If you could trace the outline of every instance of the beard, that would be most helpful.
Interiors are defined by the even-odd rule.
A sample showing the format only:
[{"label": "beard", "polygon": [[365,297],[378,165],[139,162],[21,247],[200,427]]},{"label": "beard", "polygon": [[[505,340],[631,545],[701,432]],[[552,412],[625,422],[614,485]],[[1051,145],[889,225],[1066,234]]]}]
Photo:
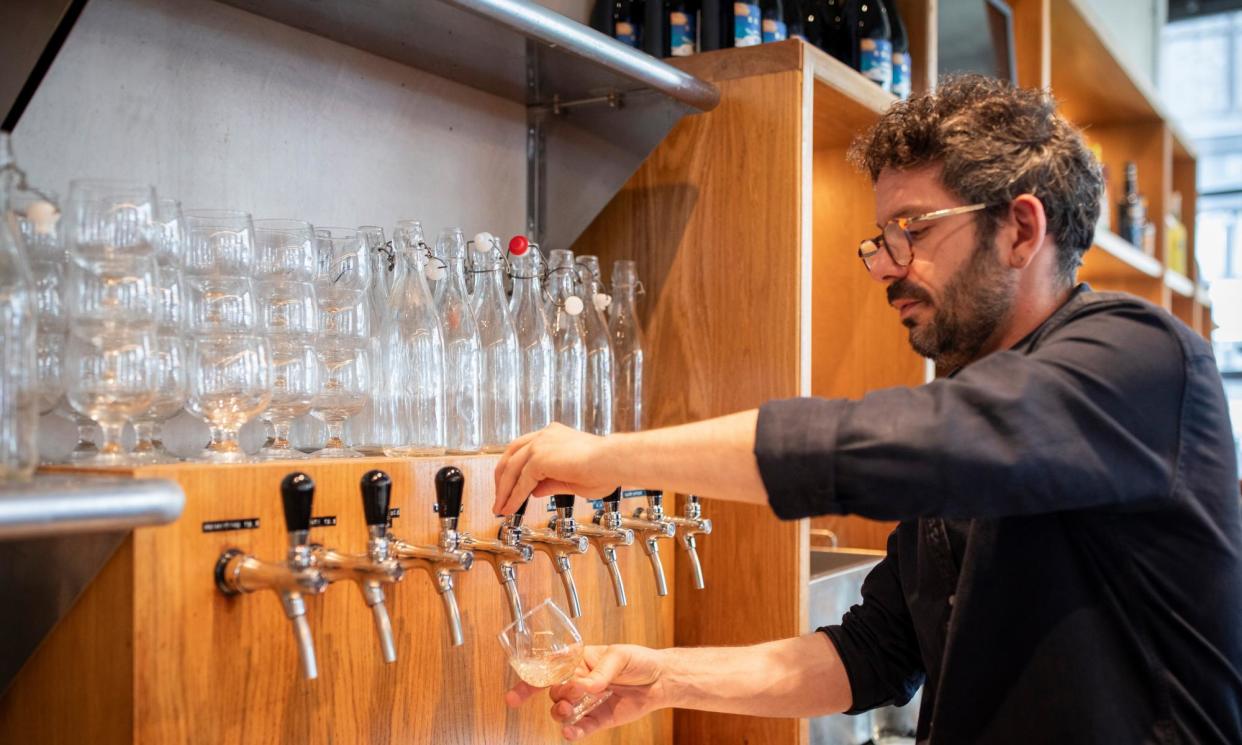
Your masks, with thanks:
[{"label": "beard", "polygon": [[901,321],[909,330],[909,342],[916,353],[932,360],[940,371],[949,372],[977,359],[984,347],[1011,314],[1018,275],[1009,271],[996,256],[989,241],[980,241],[968,261],[947,284],[940,303],[935,304],[925,289],[903,278],[890,285],[887,291],[890,303],[902,297],[922,301],[935,309],[931,321],[921,326],[911,317]]}]

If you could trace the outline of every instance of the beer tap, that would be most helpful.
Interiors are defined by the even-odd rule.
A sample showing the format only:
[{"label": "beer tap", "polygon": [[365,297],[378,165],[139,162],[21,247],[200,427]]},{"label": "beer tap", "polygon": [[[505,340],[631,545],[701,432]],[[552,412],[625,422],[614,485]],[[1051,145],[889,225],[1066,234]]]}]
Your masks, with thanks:
[{"label": "beer tap", "polygon": [[588,549],[588,538],[578,533],[573,517],[574,494],[560,494],[554,496],[557,516],[551,519],[546,529],[521,528],[524,537],[537,549],[545,553],[553,563],[562,582],[569,606],[571,618],[581,617],[581,610],[569,556],[573,554],[585,554]]},{"label": "beer tap", "polygon": [[666,596],[668,592],[660,555],[658,540],[662,538],[672,538],[677,530],[675,524],[666,518],[663,513],[662,502],[663,496],[661,491],[647,491],[648,508],[636,508],[633,517],[621,518],[621,525],[634,531],[635,535],[642,537],[644,550],[647,554],[652,565],[658,596]]},{"label": "beer tap", "polygon": [[[514,621],[520,622],[522,614],[522,606],[517,585],[516,565],[529,563],[533,556],[533,547],[528,543],[522,542],[521,521],[526,506],[524,502],[518,513],[501,524],[496,540],[479,539],[465,532],[460,535],[461,545],[492,566],[507,595],[511,614]],[[458,488],[462,488],[465,480],[457,470]]]},{"label": "beer tap", "polygon": [[461,506],[462,494],[460,470],[452,467],[444,467],[435,476],[437,504],[441,524],[439,545],[435,546],[423,546],[410,544],[390,536],[390,551],[406,568],[415,567],[425,570],[441,596],[451,634],[452,646],[461,646],[463,642],[460,612],[455,598],[453,573],[469,570],[473,563],[473,552],[462,549],[457,527]]},{"label": "beer tap", "polygon": [[624,585],[617,558],[616,546],[631,546],[634,541],[634,531],[621,526],[622,517],[620,511],[621,488],[617,488],[614,492],[603,498],[603,508],[596,511],[592,523],[584,523],[578,526],[578,532],[586,536],[595,547],[611,576],[615,596],[618,607],[628,606]]},{"label": "beer tap", "polygon": [[386,607],[383,585],[398,582],[403,578],[404,570],[398,561],[391,556],[388,534],[388,513],[391,491],[391,480],[384,472],[373,470],[363,475],[361,482],[361,498],[369,535],[367,554],[360,555],[343,554],[335,550],[316,546],[316,562],[324,576],[331,582],[351,580],[357,583],[366,604],[372,611],[384,661],[390,663],[396,660],[395,644],[391,622]]},{"label": "beer tap", "polygon": [[224,595],[231,596],[267,589],[274,591],[280,599],[286,615],[291,621],[298,648],[302,673],[307,680],[317,678],[317,666],[314,645],[307,619],[303,594],[320,594],[328,587],[328,581],[316,566],[314,553],[309,538],[315,484],[305,473],[295,472],[286,476],[281,483],[282,504],[289,545],[286,559],[281,562],[265,562],[232,547],[219,557],[215,567],[216,586]]},{"label": "beer tap", "polygon": [[688,495],[683,510],[684,516],[671,516],[667,519],[675,524],[682,546],[686,551],[689,558],[693,577],[694,589],[699,590],[704,589],[705,585],[701,564],[697,551],[696,535],[709,535],[712,531],[712,521],[701,516],[701,508],[699,497],[692,495]]}]

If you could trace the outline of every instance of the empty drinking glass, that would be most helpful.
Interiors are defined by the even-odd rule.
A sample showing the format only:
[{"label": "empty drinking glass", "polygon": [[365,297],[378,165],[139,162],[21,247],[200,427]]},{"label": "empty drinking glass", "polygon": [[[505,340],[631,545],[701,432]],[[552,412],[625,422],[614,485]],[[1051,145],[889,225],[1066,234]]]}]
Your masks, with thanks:
[{"label": "empty drinking glass", "polygon": [[162,441],[161,430],[163,423],[181,411],[188,396],[188,371],[184,340],[179,335],[162,333],[156,336],[152,353],[152,380],[153,396],[146,409],[133,418],[136,442],[132,452],[134,459],[146,463],[171,463],[181,460],[167,451]]},{"label": "empty drinking glass", "polygon": [[306,457],[304,453],[292,447],[290,440],[291,427],[298,418],[310,412],[314,396],[321,390],[321,364],[314,345],[295,339],[273,335],[271,339],[272,359],[272,396],[265,414],[273,429],[271,442],[264,446],[256,455],[262,460],[295,459]]},{"label": "empty drinking glass", "polygon": [[151,324],[137,327],[105,326],[80,328],[71,325],[65,356],[65,367],[67,384],[66,397],[75,410],[95,421],[100,427],[103,441],[97,454],[85,462],[95,465],[121,465],[129,461],[122,445],[122,435],[126,421],[142,413],[154,398],[154,377],[152,373],[154,356],[155,334]]},{"label": "empty drinking glass", "polygon": [[233,210],[195,209],[183,211],[187,240],[182,259],[185,276],[227,276],[253,278],[255,264],[254,229],[251,216],[248,212]]},{"label": "empty drinking glass", "polygon": [[70,253],[89,259],[116,258],[122,256],[153,255],[153,229],[156,203],[154,189],[149,185],[133,182],[102,179],[79,179],[71,182],[69,196],[65,206],[63,229],[65,247]]},{"label": "empty drinking glass", "polygon": [[37,323],[36,338],[36,383],[39,394],[39,414],[49,414],[62,399],[64,394],[63,363],[67,329],[67,316],[63,299],[67,259],[59,229],[60,214],[55,194],[47,190],[16,188],[10,194],[9,213],[14,219],[23,242],[33,284]]},{"label": "empty drinking glass", "polygon": [[290,282],[314,282],[317,270],[317,252],[314,227],[306,221],[286,219],[257,219],[253,221],[255,232],[255,279]]},{"label": "empty drinking glass", "polygon": [[333,312],[354,307],[365,298],[370,286],[372,265],[366,253],[366,246],[362,236],[356,229],[333,227],[315,229],[317,257],[315,286],[318,302],[323,310]]},{"label": "empty drinking glass", "polygon": [[344,440],[344,427],[349,418],[361,411],[368,399],[370,388],[370,370],[367,344],[347,337],[323,336],[317,348],[323,367],[323,382],[311,402],[311,413],[325,424],[327,431],[327,439],[323,448],[312,453],[310,457],[362,457],[361,453],[349,447]]},{"label": "empty drinking glass", "polygon": [[247,459],[238,439],[241,427],[265,409],[272,396],[270,348],[267,338],[261,334],[236,332],[232,333],[216,332],[192,336],[189,355],[190,389],[187,409],[207,423],[211,433],[211,442],[199,457],[214,462],[241,462]]}]

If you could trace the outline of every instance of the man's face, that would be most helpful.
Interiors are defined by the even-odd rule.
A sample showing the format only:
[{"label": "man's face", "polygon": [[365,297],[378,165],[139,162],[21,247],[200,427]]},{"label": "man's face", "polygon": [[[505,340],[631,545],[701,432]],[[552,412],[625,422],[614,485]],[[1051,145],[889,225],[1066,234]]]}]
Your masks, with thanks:
[{"label": "man's face", "polygon": [[[899,312],[901,322],[909,329],[909,341],[916,352],[935,361],[942,369],[954,369],[978,358],[1011,314],[1018,274],[1003,264],[992,236],[980,235],[981,212],[912,224],[909,231],[912,238],[913,259],[907,267],[897,266],[883,250],[871,276],[886,284],[889,304]],[[939,166],[900,171],[889,169],[882,172],[876,184],[877,214],[879,226],[896,217],[911,217],[964,204],[941,184]]]}]

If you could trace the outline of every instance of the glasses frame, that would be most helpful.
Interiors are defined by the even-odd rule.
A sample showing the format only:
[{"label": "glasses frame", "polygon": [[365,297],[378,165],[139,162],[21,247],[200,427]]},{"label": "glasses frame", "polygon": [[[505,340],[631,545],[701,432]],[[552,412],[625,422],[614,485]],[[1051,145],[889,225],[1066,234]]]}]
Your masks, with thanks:
[{"label": "glasses frame", "polygon": [[[918,223],[934,221],[953,216],[972,213],[986,209],[992,205],[986,203],[973,204],[937,210],[912,217],[899,217],[891,219],[883,226],[879,234],[871,238],[863,240],[858,247],[858,256],[869,273],[874,267],[873,261],[882,248],[897,267],[907,267],[913,262],[915,245],[914,238],[909,232],[909,227]],[[897,259],[893,252],[885,235],[891,225],[896,225],[902,232],[910,248],[909,256],[904,262]]]}]

